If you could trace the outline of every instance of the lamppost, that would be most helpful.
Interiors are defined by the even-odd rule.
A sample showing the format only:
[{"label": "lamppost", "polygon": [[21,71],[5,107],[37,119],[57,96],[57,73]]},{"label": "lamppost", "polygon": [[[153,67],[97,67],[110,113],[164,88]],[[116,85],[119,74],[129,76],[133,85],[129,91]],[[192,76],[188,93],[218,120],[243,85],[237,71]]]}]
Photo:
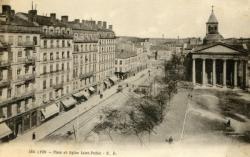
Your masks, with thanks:
[{"label": "lamppost", "polygon": [[192,99],[192,95],[188,94],[188,100],[185,114],[183,123],[182,128],[180,139],[180,142],[183,138],[183,137],[185,129],[186,122],[188,113],[190,113],[191,109],[190,111],[190,102],[189,101],[191,97]]}]

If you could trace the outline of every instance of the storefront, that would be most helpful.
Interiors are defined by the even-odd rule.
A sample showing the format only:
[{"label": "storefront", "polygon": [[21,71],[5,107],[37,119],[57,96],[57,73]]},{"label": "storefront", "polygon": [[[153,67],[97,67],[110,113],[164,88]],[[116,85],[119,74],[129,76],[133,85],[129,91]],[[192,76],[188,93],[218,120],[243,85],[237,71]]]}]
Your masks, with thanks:
[{"label": "storefront", "polygon": [[0,144],[1,142],[5,142],[9,140],[9,137],[11,133],[12,135],[12,130],[9,128],[5,122],[1,123],[0,124],[0,142],[1,140]]}]

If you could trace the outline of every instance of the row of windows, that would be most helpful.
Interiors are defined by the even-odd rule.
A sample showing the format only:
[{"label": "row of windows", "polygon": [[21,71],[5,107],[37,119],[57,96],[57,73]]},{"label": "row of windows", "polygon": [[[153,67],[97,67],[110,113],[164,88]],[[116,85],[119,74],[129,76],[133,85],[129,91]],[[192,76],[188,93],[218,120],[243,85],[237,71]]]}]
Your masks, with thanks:
[{"label": "row of windows", "polygon": [[62,64],[56,63],[55,66],[56,64],[55,69],[53,65],[55,64],[51,64],[48,66],[49,65],[44,65],[43,68],[43,74],[46,74],[47,72],[48,67],[49,67],[49,71],[50,73],[56,71],[60,71],[60,70],[62,71],[66,70],[70,70],[70,64],[71,63],[67,62],[67,67],[65,67],[65,63],[60,63]]},{"label": "row of windows", "polygon": [[[54,61],[52,60],[56,59],[54,60],[63,59],[67,58],[65,57],[70,58],[71,54],[70,55],[70,51],[67,51],[67,55],[63,50],[61,53],[61,54],[58,52],[55,53],[51,52],[49,54],[49,60]],[[47,53],[43,53],[43,61],[47,61],[48,59],[48,55],[47,57],[48,54]]]},{"label": "row of windows", "polygon": [[115,47],[113,46],[107,46],[103,47],[100,47],[100,52],[115,52]]},{"label": "row of windows", "polygon": [[5,107],[1,107],[0,110],[0,118],[9,118],[16,115],[17,114],[25,112],[30,109],[32,108],[32,103],[34,103],[35,99],[27,99],[21,102],[22,101],[20,101],[15,104],[9,105]]},{"label": "row of windows", "polygon": [[91,34],[83,33],[85,34],[81,33],[81,34],[76,33],[74,34],[74,38],[76,41],[79,40],[90,41],[94,41],[98,40],[98,36],[95,34]]},{"label": "row of windows", "polygon": [[43,96],[43,100],[47,100],[49,97],[50,100],[54,98],[58,98],[64,96],[62,95],[67,94],[71,91],[69,91],[69,86],[66,86],[66,89],[63,88],[62,90],[54,91],[54,90],[47,93],[44,93]]},{"label": "row of windows", "polygon": [[88,85],[96,82],[96,76],[92,76],[94,77],[86,78],[84,79],[79,82],[79,85],[77,81],[75,82],[73,82],[73,89],[77,89],[81,87],[86,86]]},{"label": "row of windows", "polygon": [[115,44],[115,40],[113,39],[101,39],[103,40],[99,40],[99,44],[102,44],[100,45],[105,44]]},{"label": "row of windows", "polygon": [[62,28],[58,27],[54,28],[56,27],[43,27],[43,32],[47,34],[55,34],[70,35],[71,33],[71,29],[67,28]]},{"label": "row of windows", "polygon": [[29,66],[24,66],[23,67],[19,67],[17,68],[17,72],[16,72],[18,77],[18,75],[30,74],[32,74],[30,73],[34,74],[36,69],[35,67],[32,67],[31,72],[32,73],[29,72],[30,68]]},{"label": "row of windows", "polygon": [[41,41],[43,41],[43,42],[41,46],[43,47],[41,48],[62,48],[69,47],[67,48],[71,47],[72,43],[71,45],[71,40],[58,40],[60,39],[54,40],[52,39],[48,40],[50,39],[46,39]]},{"label": "row of windows", "polygon": [[94,55],[90,54],[86,55],[88,54],[84,55],[82,55],[78,57],[78,55],[74,55],[73,59],[73,63],[76,64],[78,63],[78,59],[79,57],[80,61],[81,64],[85,63],[89,63],[93,62],[91,61],[96,62],[96,54],[92,54]]},{"label": "row of windows", "polygon": [[[53,81],[52,77],[48,82],[47,80],[43,80],[43,89],[47,89],[49,86],[49,88],[54,86],[52,85],[57,85],[65,83],[65,77],[63,74],[61,77],[61,82],[59,82],[59,76],[56,76],[55,80]],[[66,76],[66,82],[70,82],[70,78],[68,73]]]},{"label": "row of windows", "polygon": [[84,52],[93,51],[97,51],[97,45],[95,44],[78,44],[76,45],[75,43],[74,47],[74,51],[77,52]]},{"label": "row of windows", "polygon": [[10,43],[8,44],[20,46],[31,45],[38,45],[38,38],[37,36],[23,35],[18,35],[17,37],[12,35],[7,36],[6,38],[8,37],[8,39],[5,39],[4,36],[5,35],[0,35],[0,41]]}]

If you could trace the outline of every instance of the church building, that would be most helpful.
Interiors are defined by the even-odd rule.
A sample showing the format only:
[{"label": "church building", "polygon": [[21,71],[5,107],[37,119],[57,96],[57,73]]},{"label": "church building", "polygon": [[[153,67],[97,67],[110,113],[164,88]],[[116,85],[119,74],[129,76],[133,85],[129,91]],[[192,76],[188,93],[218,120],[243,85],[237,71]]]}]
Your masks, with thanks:
[{"label": "church building", "polygon": [[237,45],[230,45],[223,42],[223,36],[219,32],[219,23],[214,13],[213,8],[211,14],[206,24],[206,35],[203,40],[203,44],[194,49],[191,53],[192,59],[192,76],[193,84],[196,88],[197,86],[206,87],[228,88],[237,89],[237,88],[246,89],[248,86],[248,51],[241,46]]}]

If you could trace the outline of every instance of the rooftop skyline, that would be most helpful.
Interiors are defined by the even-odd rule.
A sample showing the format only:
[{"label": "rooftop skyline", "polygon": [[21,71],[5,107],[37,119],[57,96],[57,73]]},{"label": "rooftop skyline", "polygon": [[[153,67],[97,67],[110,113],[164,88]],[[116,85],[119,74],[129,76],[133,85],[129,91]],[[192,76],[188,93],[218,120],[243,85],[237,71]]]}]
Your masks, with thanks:
[{"label": "rooftop skyline", "polygon": [[[213,0],[200,1],[194,0],[159,0],[155,1],[151,0],[73,0],[69,1],[65,0],[33,0],[34,4],[37,6],[38,14],[43,15],[49,15],[51,13],[56,13],[58,19],[63,15],[68,15],[70,20],[73,20],[77,18],[87,20],[91,19],[96,20],[106,21],[114,26],[114,30],[117,36],[157,37],[160,38],[164,34],[164,38],[177,38],[178,35],[180,38],[189,37],[204,37],[206,32],[206,27],[205,25],[211,13],[211,6],[214,5],[214,13],[219,23],[219,32],[224,38],[237,37],[250,37],[250,29],[249,31],[250,19],[249,17],[250,13],[250,0],[223,0],[219,1]],[[0,0],[0,3],[5,4],[10,4],[16,12],[26,12],[31,9],[32,0],[24,0],[20,1],[10,0]]]}]

